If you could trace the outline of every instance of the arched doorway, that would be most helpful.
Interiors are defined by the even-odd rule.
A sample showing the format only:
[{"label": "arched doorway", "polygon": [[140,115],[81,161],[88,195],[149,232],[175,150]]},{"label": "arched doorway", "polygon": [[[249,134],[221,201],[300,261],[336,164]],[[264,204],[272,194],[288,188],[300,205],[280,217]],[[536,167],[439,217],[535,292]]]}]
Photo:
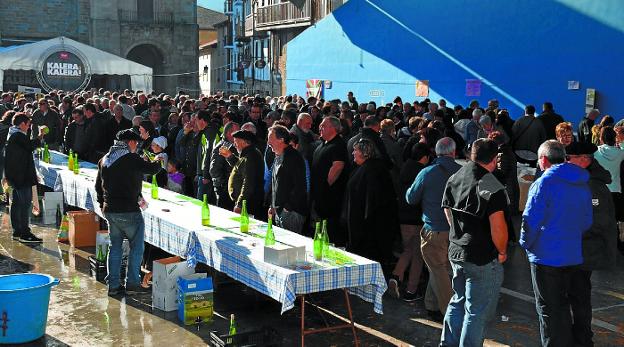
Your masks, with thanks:
[{"label": "arched doorway", "polygon": [[[155,76],[163,73],[164,57],[158,48],[151,44],[141,44],[131,49],[128,53],[126,58],[133,61],[152,68]],[[165,82],[164,77],[153,77],[153,89],[155,93],[165,92]]]}]

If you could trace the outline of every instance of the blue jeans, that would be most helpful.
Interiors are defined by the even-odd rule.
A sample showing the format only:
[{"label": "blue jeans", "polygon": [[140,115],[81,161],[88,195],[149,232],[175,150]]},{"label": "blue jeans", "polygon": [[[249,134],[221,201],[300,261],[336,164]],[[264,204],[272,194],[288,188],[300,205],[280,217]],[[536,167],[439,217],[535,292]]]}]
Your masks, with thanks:
[{"label": "blue jeans", "polygon": [[490,263],[480,266],[467,262],[451,261],[453,276],[452,283],[454,294],[449,303],[444,319],[441,346],[455,346],[470,347],[483,345],[483,334],[486,323],[495,311],[503,278],[503,268],[496,258]]},{"label": "blue jeans", "polygon": [[32,187],[29,186],[17,188],[13,186],[12,198],[10,208],[10,217],[14,235],[18,236],[28,232],[30,232],[29,223],[29,219],[32,201]]},{"label": "blue jeans", "polygon": [[107,281],[110,288],[116,288],[120,287],[120,272],[122,256],[122,246],[124,237],[128,239],[130,247],[130,252],[128,258],[126,286],[138,286],[140,283],[140,267],[144,250],[144,220],[141,212],[131,212],[127,213],[105,213],[105,217],[108,222],[111,244],[107,261],[108,271]]}]

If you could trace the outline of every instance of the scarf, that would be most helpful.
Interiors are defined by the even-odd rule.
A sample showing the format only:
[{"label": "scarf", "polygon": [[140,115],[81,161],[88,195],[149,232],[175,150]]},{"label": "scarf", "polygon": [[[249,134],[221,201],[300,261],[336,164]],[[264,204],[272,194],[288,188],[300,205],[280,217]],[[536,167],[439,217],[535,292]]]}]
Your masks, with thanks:
[{"label": "scarf", "polygon": [[130,153],[130,151],[127,143],[122,141],[115,141],[114,145],[110,149],[103,159],[103,163],[104,167],[109,167],[116,161],[123,156]]}]

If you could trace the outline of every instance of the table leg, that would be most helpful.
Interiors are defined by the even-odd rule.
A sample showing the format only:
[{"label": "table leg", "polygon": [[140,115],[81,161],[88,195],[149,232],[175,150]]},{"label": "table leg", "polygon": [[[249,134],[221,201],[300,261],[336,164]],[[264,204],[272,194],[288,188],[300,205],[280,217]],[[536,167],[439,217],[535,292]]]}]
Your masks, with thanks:
[{"label": "table leg", "polygon": [[356,347],[360,346],[359,345],[359,341],[358,340],[354,322],[351,308],[350,303],[349,295],[347,290],[346,288],[342,289],[344,290],[345,300],[349,317],[350,323],[352,330],[354,338],[354,343]]},{"label": "table leg", "polygon": [[304,347],[305,345],[305,328],[304,324],[305,318],[305,296],[303,295],[300,296],[301,300],[301,347]]},{"label": "table leg", "polygon": [[347,289],[343,289],[345,296],[345,303],[347,308],[349,319],[349,323],[332,326],[327,326],[323,328],[305,330],[305,296],[303,295],[300,296],[301,302],[301,347],[305,347],[305,335],[312,334],[320,333],[328,331],[351,328],[353,334],[354,340],[354,346],[359,347],[359,342],[356,331],[355,325],[351,308],[350,301]]}]

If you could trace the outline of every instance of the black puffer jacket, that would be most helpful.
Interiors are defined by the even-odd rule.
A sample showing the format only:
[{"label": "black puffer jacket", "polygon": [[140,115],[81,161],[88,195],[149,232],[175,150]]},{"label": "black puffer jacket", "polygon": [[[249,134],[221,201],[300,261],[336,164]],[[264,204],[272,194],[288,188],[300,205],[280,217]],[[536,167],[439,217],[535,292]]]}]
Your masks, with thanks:
[{"label": "black puffer jacket", "polygon": [[585,270],[599,270],[612,268],[616,263],[617,241],[615,214],[615,209],[611,194],[607,186],[611,181],[611,177],[610,173],[594,160],[591,165],[587,168],[590,174],[590,178],[589,183],[592,195],[593,215],[593,225],[583,236],[582,250],[583,252],[583,263],[580,267]]},{"label": "black puffer jacket", "polygon": [[12,187],[17,188],[29,187],[37,184],[37,177],[33,157],[33,150],[41,145],[39,139],[30,140],[27,135],[23,133],[13,126],[10,129],[5,151],[5,176],[8,182]]}]

